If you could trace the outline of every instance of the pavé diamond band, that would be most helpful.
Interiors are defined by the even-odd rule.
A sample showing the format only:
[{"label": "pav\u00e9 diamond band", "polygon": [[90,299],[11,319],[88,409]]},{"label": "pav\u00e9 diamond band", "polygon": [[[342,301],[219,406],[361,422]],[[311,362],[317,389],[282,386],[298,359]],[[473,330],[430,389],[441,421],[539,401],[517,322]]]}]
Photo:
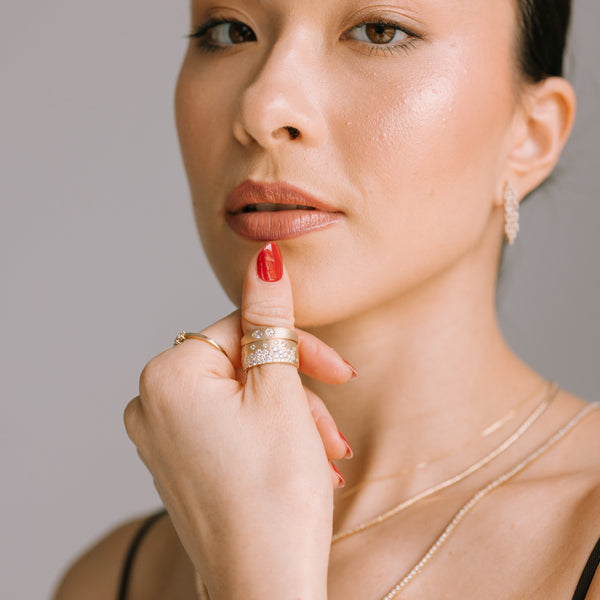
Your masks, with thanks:
[{"label": "pav\u00e9 diamond band", "polygon": [[285,328],[267,327],[253,330],[244,336],[241,341],[241,355],[242,367],[244,371],[256,366],[273,363],[291,364],[297,369],[299,365],[298,348],[298,337],[295,331]]}]

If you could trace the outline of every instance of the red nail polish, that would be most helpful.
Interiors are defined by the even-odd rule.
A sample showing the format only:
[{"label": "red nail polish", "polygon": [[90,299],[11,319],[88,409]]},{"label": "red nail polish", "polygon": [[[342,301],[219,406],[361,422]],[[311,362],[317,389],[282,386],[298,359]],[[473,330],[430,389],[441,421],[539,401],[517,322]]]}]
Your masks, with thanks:
[{"label": "red nail polish", "polygon": [[273,242],[266,245],[259,254],[257,260],[257,272],[260,279],[266,282],[276,282],[282,279],[283,273],[283,264],[281,252],[277,244]]},{"label": "red nail polish", "polygon": [[347,450],[347,452],[344,458],[345,458],[349,459],[353,457],[353,451],[349,443],[339,429],[338,428],[338,433],[340,437],[343,441],[346,446]]},{"label": "red nail polish", "polygon": [[352,378],[350,379],[354,379],[358,377],[358,373],[356,370],[348,361],[344,360],[342,361],[350,368],[352,373]]},{"label": "red nail polish", "polygon": [[330,462],[331,467],[339,479],[339,483],[338,487],[344,487],[346,482],[345,481],[345,480],[334,464]]}]

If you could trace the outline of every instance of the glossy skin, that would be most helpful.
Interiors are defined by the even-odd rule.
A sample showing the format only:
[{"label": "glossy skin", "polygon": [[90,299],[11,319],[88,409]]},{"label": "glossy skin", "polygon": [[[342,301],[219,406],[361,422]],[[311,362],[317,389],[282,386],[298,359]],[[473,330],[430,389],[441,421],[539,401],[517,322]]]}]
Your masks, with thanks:
[{"label": "glossy skin", "polygon": [[[205,344],[187,343],[152,360],[142,375],[141,399],[133,400],[126,415],[127,430],[156,481],[189,559],[180,547],[176,562],[202,574],[214,600],[239,598],[372,599],[383,596],[420,557],[462,504],[477,490],[529,454],[583,406],[582,401],[563,392],[522,442],[482,473],[376,529],[330,548],[322,528],[345,529],[470,465],[510,434],[540,400],[543,378],[520,361],[503,340],[495,315],[494,294],[503,227],[502,194],[508,180],[521,198],[543,181],[554,167],[571,128],[576,105],[570,85],[555,77],[533,86],[520,80],[514,58],[515,12],[510,0],[295,1],[199,0],[192,3],[193,32],[212,18],[222,19],[191,39],[175,93],[177,124],[199,230],[208,257],[225,290],[242,310],[205,330],[232,355],[233,365]],[[568,598],[600,530],[599,418],[594,414],[559,447],[484,502],[463,524],[447,547],[411,585],[402,598],[470,598]],[[303,189],[342,216],[327,227],[280,240],[287,274],[280,282],[264,284],[256,278],[255,259],[264,242],[239,235],[227,224],[226,207],[231,191],[248,179],[263,183],[284,182]],[[316,428],[309,418],[296,374],[267,367],[251,370],[249,383],[237,380],[234,368],[240,331],[261,324],[293,325],[306,329],[303,380]],[[339,426],[353,446],[354,459],[337,464],[350,486],[442,455],[433,465],[343,498],[338,488],[333,512],[327,489],[335,479],[324,461],[343,457],[346,448],[334,429]],[[517,412],[492,435],[482,440],[476,434],[518,405]],[[352,376],[328,344],[356,366],[360,378],[337,387]],[[219,523],[230,535],[212,536],[210,524]],[[195,597],[193,576],[188,577],[186,597]],[[140,566],[146,578],[157,577],[150,567]],[[600,598],[597,581],[589,598]],[[219,461],[206,460],[217,447]],[[270,505],[273,495],[288,501]],[[363,23],[386,22],[384,29]]]},{"label": "glossy skin", "polygon": [[[176,103],[179,132],[200,231],[208,257],[229,296],[239,304],[242,274],[257,245],[237,237],[223,222],[222,213],[227,193],[246,178],[261,181],[288,181],[312,193],[340,210],[345,217],[338,226],[283,244],[285,258],[295,286],[296,318],[300,326],[324,324],[347,318],[391,300],[451,266],[479,245],[493,218],[495,242],[500,243],[499,210],[492,211],[505,174],[504,159],[512,122],[518,109],[511,44],[514,15],[510,2],[482,2],[358,3],[274,3],[269,10],[253,10],[252,3],[231,3],[231,10],[210,11],[211,3],[193,2],[192,23],[200,25],[210,16],[240,20],[253,29],[258,41],[205,53],[193,38],[179,78]],[[367,19],[391,19],[423,39],[397,32],[395,44],[380,48],[360,40],[367,32],[351,26]],[[292,141],[284,126],[296,127],[301,135]],[[224,27],[216,33],[227,40]],[[488,75],[492,63],[495,77]],[[221,70],[227,77],[214,77]]]}]

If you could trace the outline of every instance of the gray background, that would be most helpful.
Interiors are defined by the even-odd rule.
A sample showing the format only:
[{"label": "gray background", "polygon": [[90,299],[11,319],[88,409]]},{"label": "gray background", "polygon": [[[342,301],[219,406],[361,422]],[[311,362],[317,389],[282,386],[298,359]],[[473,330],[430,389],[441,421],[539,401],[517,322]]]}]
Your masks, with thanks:
[{"label": "gray background", "polygon": [[[172,120],[172,90],[188,27],[186,2],[147,0],[87,2],[80,0],[55,0],[51,2],[6,2],[0,9],[1,122],[0,233],[2,270],[0,367],[2,380],[0,531],[0,598],[47,598],[66,564],[106,528],[158,505],[158,497],[122,427],[122,409],[136,391],[138,374],[147,360],[168,346],[179,328],[198,329],[232,309],[207,266],[196,238]],[[520,241],[507,252],[499,298],[503,331],[519,353],[545,375],[587,399],[599,400],[600,307],[598,170],[599,108],[600,4],[595,0],[578,0],[569,73],[580,95],[580,112],[575,133],[552,183],[524,205]]]}]

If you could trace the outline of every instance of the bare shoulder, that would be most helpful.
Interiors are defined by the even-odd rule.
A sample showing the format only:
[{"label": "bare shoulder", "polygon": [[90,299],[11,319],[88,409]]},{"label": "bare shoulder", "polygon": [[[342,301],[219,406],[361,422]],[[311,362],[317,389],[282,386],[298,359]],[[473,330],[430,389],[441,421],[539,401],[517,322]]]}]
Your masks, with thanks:
[{"label": "bare shoulder", "polygon": [[[132,600],[142,599],[151,600],[169,597],[186,599],[195,597],[185,591],[194,591],[193,570],[167,515],[155,520],[144,536],[137,550],[130,577],[130,583],[127,599]],[[54,600],[74,600],[84,597],[89,600],[117,600],[122,573],[128,551],[134,539],[151,515],[147,515],[129,521],[115,528],[98,541],[69,567],[59,584],[54,596]]]},{"label": "bare shoulder", "polygon": [[558,472],[576,489],[580,489],[580,495],[576,507],[580,520],[585,521],[588,529],[594,529],[596,540],[600,534],[600,406],[583,400],[565,392],[566,408],[569,415],[578,414],[585,410],[584,415],[564,441],[558,446],[554,456]]},{"label": "bare shoulder", "polygon": [[136,533],[147,518],[147,516],[131,520],[118,526],[96,542],[69,567],[63,576],[55,592],[54,600],[69,600],[82,597],[82,593],[91,600],[103,598],[117,598],[118,586],[124,559],[127,551]]},{"label": "bare shoulder", "polygon": [[[576,409],[589,411],[569,436],[558,458],[562,461],[562,471],[565,475],[563,487],[572,486],[572,490],[577,490],[570,512],[570,525],[563,540],[564,548],[568,548],[580,575],[600,537],[600,412],[599,407],[565,392],[566,400]],[[597,571],[585,598],[600,600],[600,572]]]},{"label": "bare shoulder", "polygon": [[580,470],[600,483],[600,402],[587,402],[568,393],[564,392],[567,408],[572,412],[586,409],[587,413],[581,420],[565,445],[574,469]]}]

